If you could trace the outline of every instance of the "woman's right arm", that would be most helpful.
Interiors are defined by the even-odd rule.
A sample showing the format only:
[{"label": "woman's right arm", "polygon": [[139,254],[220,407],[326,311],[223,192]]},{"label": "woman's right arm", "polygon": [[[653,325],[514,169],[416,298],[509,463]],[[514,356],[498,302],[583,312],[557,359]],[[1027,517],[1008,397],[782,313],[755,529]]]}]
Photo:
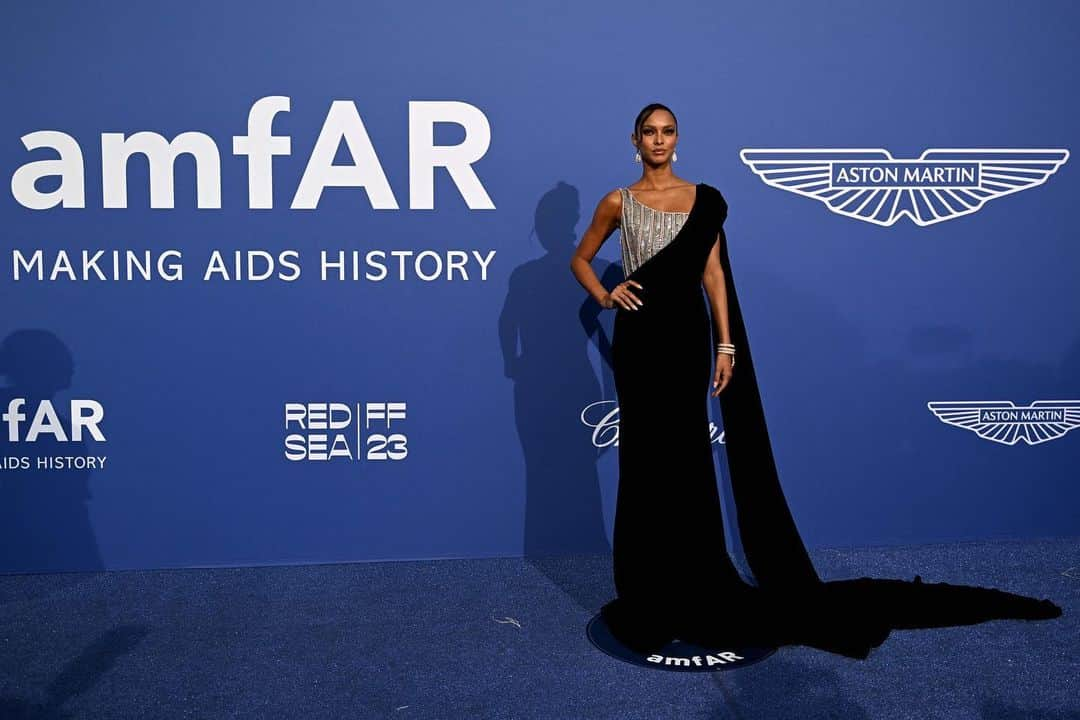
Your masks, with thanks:
[{"label": "woman's right arm", "polygon": [[635,309],[634,304],[640,306],[642,302],[627,289],[627,283],[642,287],[634,281],[625,281],[609,292],[605,289],[590,264],[601,246],[619,225],[622,203],[621,195],[618,190],[613,190],[603,197],[596,208],[591,222],[575,251],[570,263],[571,270],[578,281],[601,306],[610,309],[617,303],[625,309]]}]

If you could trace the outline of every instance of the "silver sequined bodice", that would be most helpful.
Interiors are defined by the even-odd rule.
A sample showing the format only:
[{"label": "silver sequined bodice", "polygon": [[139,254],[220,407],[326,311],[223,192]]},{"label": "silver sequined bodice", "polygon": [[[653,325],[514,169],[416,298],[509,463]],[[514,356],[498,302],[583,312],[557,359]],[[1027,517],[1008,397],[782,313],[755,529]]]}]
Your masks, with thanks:
[{"label": "silver sequined bodice", "polygon": [[622,195],[622,208],[620,230],[624,276],[628,276],[674,238],[689,215],[689,212],[661,211],[638,202],[627,188],[619,188]]}]

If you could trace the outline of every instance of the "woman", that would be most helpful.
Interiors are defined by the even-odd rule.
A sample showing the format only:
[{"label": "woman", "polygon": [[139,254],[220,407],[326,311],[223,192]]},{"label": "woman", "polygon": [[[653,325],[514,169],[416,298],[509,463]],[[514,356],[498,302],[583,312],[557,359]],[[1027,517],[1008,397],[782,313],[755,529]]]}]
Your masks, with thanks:
[{"label": "woman", "polygon": [[[996,617],[1056,617],[1061,611],[1054,604],[978,588],[868,578],[822,583],[814,569],[790,513],[778,479],[723,231],[728,207],[721,193],[710,185],[685,181],[672,172],[678,135],[676,118],[669,108],[654,102],[638,113],[631,139],[644,170],[636,184],[607,193],[599,204],[570,264],[576,279],[603,307],[616,309],[611,356],[619,405],[619,482],[613,542],[614,578],[617,596],[601,611],[613,634],[627,646],[646,653],[676,638],[709,646],[806,644],[863,659],[897,627],[924,627],[982,621]],[[741,542],[755,585],[743,581],[727,553],[708,422],[710,396],[720,398],[727,456]],[[620,228],[625,280],[607,292],[589,264],[614,229]]]}]

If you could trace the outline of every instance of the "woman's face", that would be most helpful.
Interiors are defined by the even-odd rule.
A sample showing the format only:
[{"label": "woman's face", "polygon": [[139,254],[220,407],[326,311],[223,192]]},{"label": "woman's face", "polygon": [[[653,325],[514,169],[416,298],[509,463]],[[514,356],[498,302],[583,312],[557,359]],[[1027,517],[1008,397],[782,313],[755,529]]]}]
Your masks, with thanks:
[{"label": "woman's face", "polygon": [[674,117],[666,110],[656,109],[643,121],[640,131],[640,139],[636,144],[642,158],[642,162],[657,166],[668,162],[675,149],[678,137]]}]

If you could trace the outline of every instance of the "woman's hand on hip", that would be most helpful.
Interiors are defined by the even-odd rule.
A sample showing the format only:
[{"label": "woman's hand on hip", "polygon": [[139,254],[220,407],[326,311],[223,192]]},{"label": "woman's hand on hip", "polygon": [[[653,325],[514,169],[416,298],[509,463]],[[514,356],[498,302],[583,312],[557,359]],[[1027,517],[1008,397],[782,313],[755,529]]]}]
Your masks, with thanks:
[{"label": "woman's hand on hip", "polygon": [[635,310],[643,305],[642,301],[629,289],[630,284],[642,290],[643,286],[633,280],[626,280],[618,285],[604,297],[603,306],[608,309],[612,308],[617,304],[624,309],[631,310]]}]

